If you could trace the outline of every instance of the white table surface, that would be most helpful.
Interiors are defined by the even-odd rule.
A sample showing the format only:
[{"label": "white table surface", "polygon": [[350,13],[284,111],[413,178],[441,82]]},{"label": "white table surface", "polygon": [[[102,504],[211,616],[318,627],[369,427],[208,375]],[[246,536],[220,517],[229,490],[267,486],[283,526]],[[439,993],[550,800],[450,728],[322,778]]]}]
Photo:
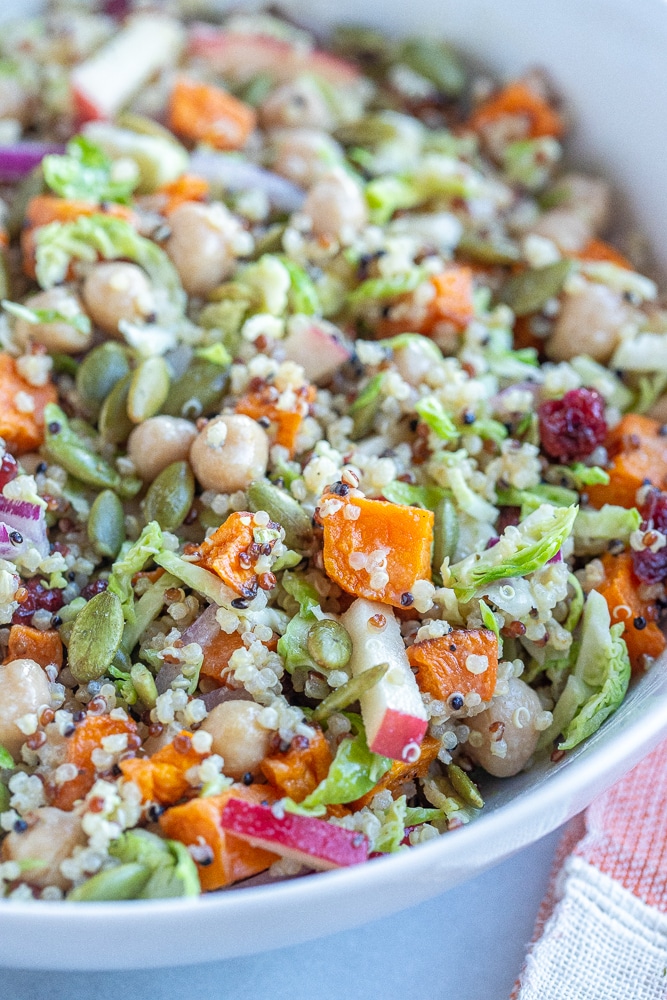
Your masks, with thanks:
[{"label": "white table surface", "polygon": [[0,969],[0,996],[5,1000],[179,1000],[186,996],[201,1000],[354,1000],[446,1000],[506,1000],[522,962],[525,947],[531,936],[535,915],[544,892],[559,835],[558,831],[478,878],[431,901],[365,927],[288,949],[205,965],[164,970],[94,973],[40,972]]}]

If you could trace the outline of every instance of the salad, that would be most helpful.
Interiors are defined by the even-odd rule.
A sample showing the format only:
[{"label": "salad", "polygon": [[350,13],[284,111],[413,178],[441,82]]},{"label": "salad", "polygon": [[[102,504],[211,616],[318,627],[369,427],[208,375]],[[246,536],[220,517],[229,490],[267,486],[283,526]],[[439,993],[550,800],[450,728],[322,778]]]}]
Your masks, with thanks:
[{"label": "salad", "polygon": [[55,2],[44,17],[5,24],[0,43],[0,193],[2,197],[0,363],[0,894],[6,898],[85,901],[177,897],[359,863],[454,832],[484,809],[480,778],[515,776],[541,755],[557,761],[599,729],[666,648],[659,620],[667,601],[667,316],[635,246],[626,255],[603,239],[612,220],[608,183],[562,167],[567,114],[542,71],[501,82],[473,72],[447,43],[431,38],[388,39],[363,27],[342,27],[323,43],[301,27],[268,14],[233,14],[217,24],[190,20],[165,9],[113,3],[101,12]]}]

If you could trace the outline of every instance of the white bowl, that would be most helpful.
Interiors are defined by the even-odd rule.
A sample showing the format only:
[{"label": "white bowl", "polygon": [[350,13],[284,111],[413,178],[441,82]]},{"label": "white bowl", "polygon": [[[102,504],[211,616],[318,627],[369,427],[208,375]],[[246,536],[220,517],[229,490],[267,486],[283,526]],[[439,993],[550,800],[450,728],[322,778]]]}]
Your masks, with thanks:
[{"label": "white bowl", "polygon": [[[0,902],[0,965],[60,969],[144,968],[215,960],[285,946],[359,925],[425,900],[477,874],[556,828],[583,808],[649,752],[667,732],[667,665],[662,663],[635,684],[624,705],[593,738],[555,765],[548,762],[505,782],[489,782],[485,814],[474,823],[419,848],[355,868],[299,879],[274,886],[223,891],[198,900],[85,904]],[[667,243],[661,240],[667,225],[667,164],[662,147],[667,86],[667,6],[660,0],[551,0],[460,0],[446,4],[417,0],[409,4],[385,0],[363,7],[364,21],[397,33],[441,33],[499,73],[512,74],[537,63],[548,67],[572,109],[576,124],[571,149],[575,163],[596,165],[619,186],[630,217],[652,242],[661,271],[667,270]],[[350,0],[311,0],[287,5],[317,25],[360,18],[360,8]],[[1,18],[39,8],[23,0],[3,0]]]}]

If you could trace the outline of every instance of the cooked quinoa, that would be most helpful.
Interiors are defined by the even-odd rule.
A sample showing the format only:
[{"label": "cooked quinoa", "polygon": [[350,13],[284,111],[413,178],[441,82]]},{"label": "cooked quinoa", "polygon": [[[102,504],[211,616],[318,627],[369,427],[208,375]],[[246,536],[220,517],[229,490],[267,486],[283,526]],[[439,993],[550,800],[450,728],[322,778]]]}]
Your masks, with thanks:
[{"label": "cooked quinoa", "polygon": [[44,17],[5,25],[0,43],[0,287],[0,894],[8,899],[97,900],[189,896],[253,878],[267,882],[406,850],[467,824],[483,809],[485,775],[510,778],[544,756],[557,760],[587,738],[621,705],[632,677],[648,670],[666,647],[659,621],[667,602],[667,313],[641,265],[604,240],[614,221],[608,182],[561,167],[568,115],[543,72],[501,82],[474,74],[448,45],[433,39],[390,40],[364,28],[342,28],[325,40],[270,14],[234,14],[214,25],[180,19],[176,4],[114,16],[56,1]]}]

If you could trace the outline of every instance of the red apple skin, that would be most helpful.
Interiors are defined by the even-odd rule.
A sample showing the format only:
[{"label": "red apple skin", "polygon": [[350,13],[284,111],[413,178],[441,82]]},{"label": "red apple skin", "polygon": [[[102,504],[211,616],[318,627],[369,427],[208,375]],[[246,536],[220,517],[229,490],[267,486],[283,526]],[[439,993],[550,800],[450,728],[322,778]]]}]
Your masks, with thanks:
[{"label": "red apple skin", "polygon": [[428,721],[399,712],[394,709],[388,709],[383,716],[382,724],[369,742],[369,749],[378,754],[398,760],[407,761],[414,759],[414,753],[418,755],[419,747],[427,729]]},{"label": "red apple skin", "polygon": [[292,858],[311,868],[325,870],[353,865],[366,861],[368,857],[368,841],[363,834],[338,827],[320,819],[286,812],[280,819],[270,807],[231,798],[226,804],[221,817],[221,825],[224,830],[249,842],[252,846],[264,848],[282,856]]},{"label": "red apple skin", "polygon": [[84,123],[88,121],[101,120],[105,120],[107,117],[84,92],[79,89],[74,81],[72,89],[72,96],[75,112],[77,122]]},{"label": "red apple skin", "polygon": [[340,367],[351,358],[351,349],[313,322],[307,327],[290,332],[282,343],[286,358],[302,365],[309,380],[319,384],[326,384]]}]

